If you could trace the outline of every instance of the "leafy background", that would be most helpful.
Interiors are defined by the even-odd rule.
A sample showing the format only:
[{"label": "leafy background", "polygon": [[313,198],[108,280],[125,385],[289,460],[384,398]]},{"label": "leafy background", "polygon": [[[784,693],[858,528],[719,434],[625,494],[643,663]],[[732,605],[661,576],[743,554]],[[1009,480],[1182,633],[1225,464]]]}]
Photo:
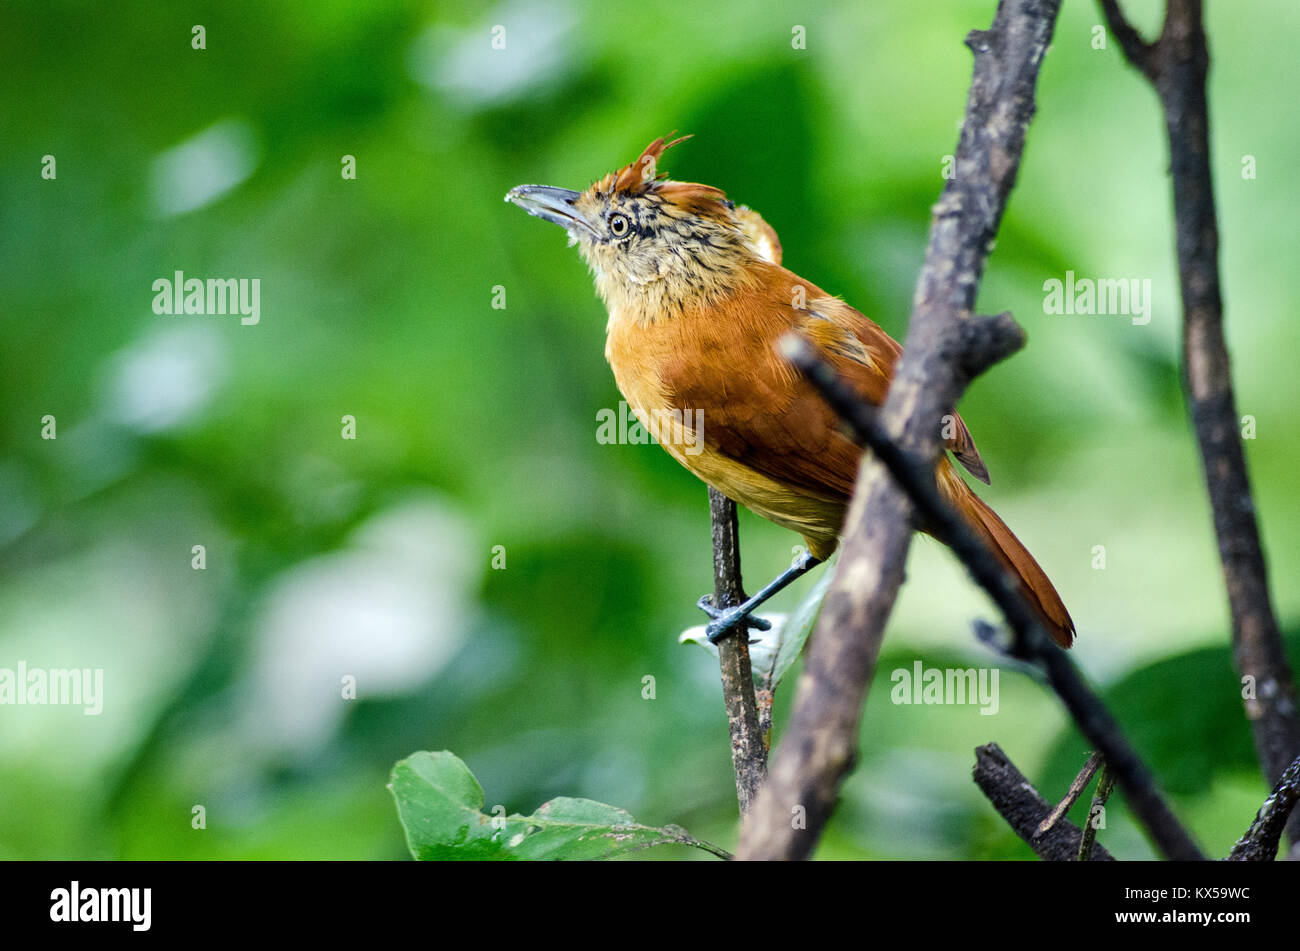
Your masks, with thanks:
[{"label": "leafy background", "polygon": [[[902,335],[945,155],[953,151],[971,66],[961,38],[991,21],[992,0],[859,4],[521,0],[498,4],[377,2],[105,4],[18,1],[0,6],[0,322],[0,665],[104,667],[106,712],[87,718],[77,708],[0,707],[0,858],[392,858],[408,854],[386,783],[393,763],[417,749],[455,750],[505,811],[525,815],[556,795],[593,798],[730,847],[736,811],[715,663],[704,651],[675,644],[711,574],[704,488],[655,447],[596,443],[596,413],[620,401],[602,354],[603,311],[563,235],[500,201],[519,182],[584,186],[673,128],[696,134],[664,160],[673,177],[712,183],[759,209],[782,235],[788,265]],[[1198,462],[1179,390],[1178,310],[1163,132],[1154,97],[1109,44],[1094,50],[1095,6],[1067,3],[1044,69],[1027,158],[980,297],[983,310],[1011,309],[1029,331],[1029,348],[982,379],[961,406],[995,478],[986,496],[1047,566],[1081,627],[1076,659],[1106,688],[1206,849],[1223,855],[1264,797],[1227,659],[1225,602]],[[1210,4],[1212,129],[1229,331],[1241,411],[1255,416],[1258,438],[1246,443],[1280,616],[1300,618],[1294,321],[1296,123],[1276,105],[1297,87],[1299,7],[1282,0]],[[989,666],[968,622],[991,611],[940,546],[918,541],[865,716],[862,759],[818,854],[825,858],[1026,858],[968,779],[975,745],[995,739],[1048,794],[1058,794],[1083,757],[1055,702],[1025,676],[1003,671],[999,710],[891,705],[888,674],[921,658],[927,665]],[[189,276],[260,278],[262,321],[153,315],[151,282],[180,268]],[[1045,316],[1041,284],[1071,268],[1080,276],[1151,279],[1153,320]],[[741,531],[751,588],[785,565],[798,538],[745,513]],[[1102,839],[1121,856],[1152,853],[1117,808]],[[1134,19],[1150,33],[1159,5],[1129,0]],[[42,415],[57,416],[58,440],[40,439]],[[358,677],[359,699],[339,699],[345,674]],[[190,569],[192,545],[207,546],[207,570]],[[356,415],[358,439],[340,439],[342,415]],[[191,25],[207,27],[207,50],[190,48]],[[357,156],[357,180],[340,178],[341,156]],[[507,49],[490,49],[492,25],[506,26]],[[786,610],[817,581],[813,576],[777,605]],[[807,50],[791,49],[793,25],[807,27]],[[190,828],[193,805],[206,806],[207,830]],[[57,159],[56,181],[39,176],[44,154]],[[494,545],[505,546],[507,569],[490,569]],[[490,307],[493,286],[506,287],[507,309]],[[1255,156],[1258,178],[1242,178],[1242,156]],[[649,855],[695,857],[674,845]]]}]

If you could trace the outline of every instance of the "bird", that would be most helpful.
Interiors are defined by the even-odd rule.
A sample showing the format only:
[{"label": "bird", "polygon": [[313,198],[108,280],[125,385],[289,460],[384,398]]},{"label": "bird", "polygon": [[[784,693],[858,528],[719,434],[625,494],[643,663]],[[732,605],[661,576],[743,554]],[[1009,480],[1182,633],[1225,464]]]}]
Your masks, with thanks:
[{"label": "bird", "polygon": [[[658,167],[664,152],[691,136],[668,140],[657,138],[635,160],[578,191],[543,185],[517,185],[504,198],[532,215],[562,227],[588,265],[607,314],[605,354],[620,392],[643,427],[690,472],[740,505],[802,536],[806,547],[790,567],[743,604],[725,610],[713,606],[708,594],[698,604],[712,618],[705,631],[713,643],[742,626],[768,629],[770,623],[752,613],[771,596],[830,557],[837,547],[863,453],[818,393],[779,352],[778,340],[797,333],[817,348],[862,400],[881,406],[903,348],[876,323],[843,301],[782,266],[783,249],[776,231],[757,211],[730,200],[721,188],[669,179]],[[1012,574],[1057,646],[1071,647],[1075,625],[1050,579],[1018,538],[958,473],[945,452],[935,468],[936,484]],[[945,419],[944,448],[976,479],[989,484],[988,470],[963,419],[955,411]]]}]

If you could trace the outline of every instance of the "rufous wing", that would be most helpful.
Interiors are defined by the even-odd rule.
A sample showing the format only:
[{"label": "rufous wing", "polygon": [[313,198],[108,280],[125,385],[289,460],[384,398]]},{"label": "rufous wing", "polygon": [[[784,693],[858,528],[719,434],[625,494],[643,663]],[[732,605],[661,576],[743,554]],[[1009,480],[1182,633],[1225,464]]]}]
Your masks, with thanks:
[{"label": "rufous wing", "polygon": [[[806,316],[798,328],[827,355],[842,377],[857,383],[860,395],[875,405],[882,403],[902,347],[877,324],[838,298],[824,297],[808,303]],[[953,411],[951,420],[940,420],[941,426],[951,426],[951,434],[945,436],[945,445],[971,474],[987,485],[990,481],[988,472],[966,424],[958,413]],[[883,379],[885,388],[879,388]]]},{"label": "rufous wing", "polygon": [[[853,308],[777,265],[755,267],[760,283],[683,320],[681,337],[660,356],[659,374],[672,407],[703,413],[706,445],[772,479],[829,498],[847,500],[851,494],[862,452],[844,433],[837,418],[816,391],[777,353],[776,343],[784,333],[798,332],[816,346],[863,400],[877,406],[883,403],[901,348],[882,328]],[[954,434],[945,443],[973,474],[987,482],[986,470],[964,421],[954,412]]]}]

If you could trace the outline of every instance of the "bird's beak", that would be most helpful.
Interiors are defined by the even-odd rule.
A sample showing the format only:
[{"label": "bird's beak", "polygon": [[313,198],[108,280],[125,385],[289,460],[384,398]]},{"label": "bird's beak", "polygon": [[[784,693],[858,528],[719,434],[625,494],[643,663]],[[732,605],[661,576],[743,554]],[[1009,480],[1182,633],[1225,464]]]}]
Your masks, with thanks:
[{"label": "bird's beak", "polygon": [[578,192],[551,186],[535,185],[522,185],[514,188],[505,196],[505,201],[517,204],[530,214],[558,225],[570,232],[580,229],[595,237],[597,231],[576,207],[576,200],[581,196]]}]

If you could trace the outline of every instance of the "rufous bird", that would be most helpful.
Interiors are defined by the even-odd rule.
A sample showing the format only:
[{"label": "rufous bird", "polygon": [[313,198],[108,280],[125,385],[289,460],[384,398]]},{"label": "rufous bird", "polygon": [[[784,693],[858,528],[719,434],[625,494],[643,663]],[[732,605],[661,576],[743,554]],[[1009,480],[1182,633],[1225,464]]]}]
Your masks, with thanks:
[{"label": "rufous bird", "polygon": [[[706,595],[699,603],[713,619],[706,630],[714,642],[742,622],[765,629],[767,623],[749,615],[764,601],[835,551],[862,456],[823,399],[777,351],[779,338],[794,331],[813,343],[862,399],[879,406],[884,400],[902,347],[878,325],[844,302],[781,266],[782,248],[776,233],[754,210],[733,204],[718,187],[664,179],[657,167],[663,152],[683,139],[651,142],[636,161],[579,192],[549,186],[521,185],[505,196],[531,214],[563,227],[588,264],[608,313],[606,355],[620,390],[639,422],[689,471],[739,504],[803,536],[808,552],[746,603],[726,611],[713,608]],[[945,455],[937,464],[936,479],[943,496],[962,512],[1019,580],[1056,643],[1069,648],[1075,627],[1057,591],[1031,554],[990,507],[971,490]],[[965,423],[954,413],[946,448],[974,476],[987,484],[988,473]]]}]

